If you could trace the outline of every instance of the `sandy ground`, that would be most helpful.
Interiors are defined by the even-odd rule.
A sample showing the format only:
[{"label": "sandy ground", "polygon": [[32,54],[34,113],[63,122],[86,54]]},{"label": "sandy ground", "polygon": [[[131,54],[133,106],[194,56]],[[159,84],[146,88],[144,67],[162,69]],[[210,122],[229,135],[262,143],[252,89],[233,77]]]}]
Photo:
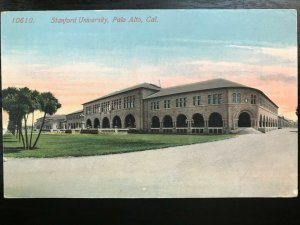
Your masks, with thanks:
[{"label": "sandy ground", "polygon": [[117,198],[180,197],[279,197],[291,197],[297,195],[297,134],[296,129],[273,130],[268,133],[241,135],[235,138],[222,141],[163,149],[113,155],[73,158],[36,159],[27,158],[19,159],[8,158],[4,163],[4,189],[6,197],[47,197],[82,197],[86,198],[101,197]]}]

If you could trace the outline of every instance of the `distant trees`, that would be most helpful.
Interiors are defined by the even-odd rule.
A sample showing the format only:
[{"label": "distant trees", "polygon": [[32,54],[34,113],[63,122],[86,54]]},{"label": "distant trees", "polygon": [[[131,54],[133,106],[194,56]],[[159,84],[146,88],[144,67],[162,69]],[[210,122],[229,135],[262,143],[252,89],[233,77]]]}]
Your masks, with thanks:
[{"label": "distant trees", "polygon": [[[61,106],[57,99],[49,92],[40,93],[35,90],[31,90],[26,87],[22,88],[8,87],[2,91],[2,106],[4,111],[8,112],[9,118],[8,126],[8,130],[22,141],[23,147],[25,149],[34,149],[36,146],[40,136],[43,126],[45,120],[46,114],[54,114]],[[32,144],[34,124],[34,112],[37,110],[44,112],[44,115],[41,128],[40,129],[37,137],[33,145]],[[30,137],[28,131],[28,120],[30,113],[32,116]],[[22,124],[24,124],[24,135],[23,133]]]}]

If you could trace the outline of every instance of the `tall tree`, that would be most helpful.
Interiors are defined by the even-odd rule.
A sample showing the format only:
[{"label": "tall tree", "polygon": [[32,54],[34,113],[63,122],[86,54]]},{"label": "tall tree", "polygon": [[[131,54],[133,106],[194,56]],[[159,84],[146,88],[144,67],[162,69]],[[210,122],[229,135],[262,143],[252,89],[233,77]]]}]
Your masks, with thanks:
[{"label": "tall tree", "polygon": [[43,112],[44,112],[44,114],[41,126],[37,137],[32,147],[30,148],[34,149],[39,139],[45,120],[47,114],[52,115],[61,107],[61,105],[58,100],[58,99],[55,98],[51,92],[45,92],[40,94],[38,99],[39,103],[39,110]]},{"label": "tall tree", "polygon": [[16,126],[19,134],[22,139],[23,147],[26,148],[25,145],[24,138],[22,132],[22,118],[24,113],[20,104],[20,90],[14,87],[8,87],[2,91],[2,106],[4,111],[8,112],[9,116],[9,125],[11,125],[7,128],[14,134]]}]

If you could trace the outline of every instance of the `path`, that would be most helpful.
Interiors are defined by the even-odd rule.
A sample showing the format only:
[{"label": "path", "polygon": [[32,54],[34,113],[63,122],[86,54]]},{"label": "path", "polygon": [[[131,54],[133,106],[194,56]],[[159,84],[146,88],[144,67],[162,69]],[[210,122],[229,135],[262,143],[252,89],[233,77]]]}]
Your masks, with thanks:
[{"label": "path", "polygon": [[256,134],[242,135],[235,138],[222,141],[163,149],[112,155],[72,158],[34,159],[27,158],[23,159],[9,158],[4,164],[4,184],[5,196],[10,197],[102,197],[127,197],[236,197],[252,197],[295,196],[297,187],[297,134],[296,129],[275,130],[265,134]]}]

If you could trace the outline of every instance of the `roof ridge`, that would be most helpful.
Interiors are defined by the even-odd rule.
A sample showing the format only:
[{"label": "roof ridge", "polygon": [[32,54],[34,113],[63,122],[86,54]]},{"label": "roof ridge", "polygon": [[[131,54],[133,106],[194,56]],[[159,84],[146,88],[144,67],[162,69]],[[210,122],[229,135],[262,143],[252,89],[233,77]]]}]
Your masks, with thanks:
[{"label": "roof ridge", "polygon": [[234,82],[224,78],[213,78],[215,79],[203,80],[205,81],[200,81],[193,83],[184,84],[180,85],[175,85],[170,87],[162,88],[162,90],[170,89],[172,88],[181,87],[200,84],[207,82],[210,82],[216,80],[224,80],[224,81],[233,83],[244,86],[247,86],[236,82]]},{"label": "roof ridge", "polygon": [[107,94],[100,97],[86,102],[82,104],[85,104],[90,103],[98,100],[113,96],[119,94],[123,92],[129,91],[140,88],[150,88],[148,89],[152,88],[148,86],[151,86],[156,89],[159,89],[156,91],[158,91],[162,88],[156,85],[151,83],[144,82],[142,83],[141,83],[131,86],[124,88],[120,90],[115,91]]}]

